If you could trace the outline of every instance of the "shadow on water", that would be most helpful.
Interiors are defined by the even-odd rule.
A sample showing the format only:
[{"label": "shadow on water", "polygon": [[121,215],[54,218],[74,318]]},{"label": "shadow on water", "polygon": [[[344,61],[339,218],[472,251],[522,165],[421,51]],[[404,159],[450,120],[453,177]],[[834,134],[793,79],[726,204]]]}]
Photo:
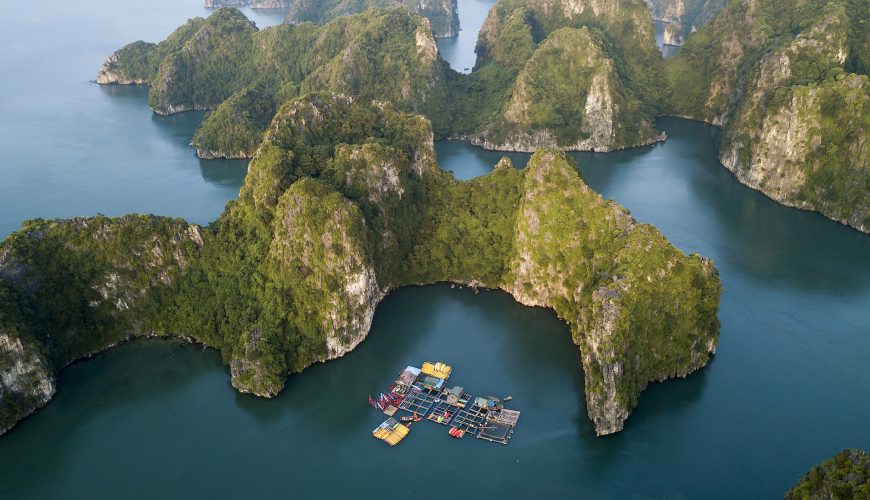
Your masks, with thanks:
[{"label": "shadow on water", "polygon": [[99,85],[94,83],[100,90],[104,94],[122,103],[126,102],[135,104],[137,108],[141,108],[143,103],[147,107],[149,91],[149,87],[145,85]]},{"label": "shadow on water", "polygon": [[[30,453],[10,455],[0,453],[0,469],[7,469],[12,465],[7,461],[14,460],[17,472],[14,482],[6,481],[0,474],[0,491],[15,496],[33,494],[38,491],[44,470],[51,470],[54,477],[66,477],[66,471],[74,469],[75,457],[82,447],[97,442],[112,442],[115,433],[131,426],[118,423],[127,420],[135,420],[143,414],[157,417],[167,401],[176,399],[187,391],[197,380],[220,364],[219,355],[214,349],[204,351],[198,346],[171,339],[141,339],[132,341],[74,364],[64,369],[59,376],[56,395],[45,407],[23,421],[1,438],[4,448],[28,448]],[[164,424],[155,419],[146,426],[140,421],[135,433],[146,435]],[[39,439],[34,439],[32,432],[39,430]],[[172,420],[172,415],[162,414],[165,419]]]},{"label": "shadow on water", "polygon": [[208,160],[198,159],[200,170],[203,180],[211,184],[227,188],[240,189],[247,174],[248,164],[248,159],[220,159]]},{"label": "shadow on water", "polygon": [[510,158],[515,168],[521,169],[525,167],[532,155],[523,153],[491,151],[478,147],[472,146],[463,141],[448,140],[435,142],[435,147],[438,164],[445,170],[452,172],[457,180],[469,180],[490,173],[498,162],[504,157]]},{"label": "shadow on water", "polygon": [[686,179],[694,201],[706,206],[702,211],[712,215],[717,231],[698,226],[695,231],[709,233],[717,244],[710,249],[712,255],[757,282],[773,282],[807,291],[852,295],[867,292],[870,260],[862,257],[870,255],[870,237],[831,221],[817,213],[784,207],[759,192],[742,185],[717,160],[719,133],[714,128],[679,119],[663,119],[659,122],[671,136],[678,137],[661,146],[674,159],[667,165],[655,164],[650,166],[660,171],[662,176],[671,176],[674,184]]}]

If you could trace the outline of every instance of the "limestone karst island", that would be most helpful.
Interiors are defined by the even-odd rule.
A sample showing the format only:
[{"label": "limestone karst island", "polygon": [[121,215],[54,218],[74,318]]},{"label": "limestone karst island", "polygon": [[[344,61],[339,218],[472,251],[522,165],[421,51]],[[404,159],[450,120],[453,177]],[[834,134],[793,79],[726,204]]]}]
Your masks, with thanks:
[{"label": "limestone karst island", "polygon": [[304,497],[609,498],[870,498],[870,85],[870,5],[864,0],[217,0],[85,1],[73,4],[10,6],[0,45],[0,305],[0,496],[7,498]]}]

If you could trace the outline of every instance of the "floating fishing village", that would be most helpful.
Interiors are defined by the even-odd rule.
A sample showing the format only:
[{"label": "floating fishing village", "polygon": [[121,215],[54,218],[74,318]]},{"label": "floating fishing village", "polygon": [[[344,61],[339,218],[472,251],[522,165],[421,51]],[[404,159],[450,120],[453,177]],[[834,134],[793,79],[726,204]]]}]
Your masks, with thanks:
[{"label": "floating fishing village", "polygon": [[425,419],[448,428],[447,434],[457,440],[469,435],[495,443],[507,444],[512,436],[520,416],[520,411],[506,409],[503,403],[510,401],[513,397],[498,398],[493,396],[473,397],[460,386],[447,388],[447,382],[452,372],[452,367],[441,362],[424,362],[421,369],[410,365],[402,371],[386,393],[382,393],[376,398],[369,396],[369,404],[389,417],[372,432],[373,436],[394,447],[409,434],[412,425]]}]

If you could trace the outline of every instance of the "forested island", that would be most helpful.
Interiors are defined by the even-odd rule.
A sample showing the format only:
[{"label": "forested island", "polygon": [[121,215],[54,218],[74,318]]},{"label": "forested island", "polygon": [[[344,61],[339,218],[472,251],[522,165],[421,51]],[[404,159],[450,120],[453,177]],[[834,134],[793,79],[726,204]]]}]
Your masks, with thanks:
[{"label": "forested island", "polygon": [[870,455],[860,450],[848,449],[842,451],[834,457],[814,467],[800,480],[796,486],[787,492],[785,496],[785,500],[807,500],[828,498],[835,499],[857,499],[870,498]]},{"label": "forested island", "polygon": [[283,101],[314,91],[340,92],[394,103],[400,110],[423,114],[431,120],[437,139],[460,138],[489,149],[530,152],[540,147],[582,151],[610,151],[665,140],[653,127],[656,115],[673,115],[701,120],[724,128],[720,160],[740,181],[789,206],[815,211],[864,232],[870,231],[870,173],[867,138],[870,127],[870,90],[867,80],[870,34],[867,6],[857,0],[801,0],[797,2],[732,0],[723,8],[719,2],[650,2],[658,17],[692,18],[694,32],[676,57],[663,61],[655,46],[649,5],[639,0],[621,0],[617,2],[500,0],[492,9],[479,36],[477,65],[469,76],[455,72],[439,57],[429,22],[400,7],[336,19],[325,24],[285,25],[259,30],[236,11],[224,8],[206,19],[193,19],[159,44],[135,42],[108,58],[98,82],[151,84],[151,105],[158,114],[194,109],[212,110],[192,141],[201,157],[251,157],[272,116]]},{"label": "forested island", "polygon": [[[346,353],[366,338],[377,303],[395,288],[445,281],[504,290],[523,304],[552,308],[569,326],[583,366],[587,411],[599,435],[618,432],[649,382],[684,376],[706,364],[718,343],[719,275],[710,260],[677,251],[654,227],[636,222],[625,209],[590,190],[564,151],[611,151],[665,140],[654,126],[657,115],[677,115],[711,123],[723,128],[722,162],[743,182],[788,205],[815,210],[864,232],[870,231],[870,176],[868,172],[868,12],[859,0],[732,0],[691,34],[676,58],[664,61],[656,48],[650,6],[641,0],[500,0],[489,14],[478,41],[478,62],[470,75],[456,73],[439,57],[432,21],[401,6],[260,29],[234,8],[220,8],[207,18],[191,19],[160,43],[133,42],[109,56],[98,76],[99,84],[149,84],[151,109],[162,115],[198,109],[210,111],[192,140],[201,158],[253,158],[241,194],[214,223],[204,228],[178,219],[139,215],[30,221],[0,244],[0,429],[5,430],[52,398],[58,373],[65,365],[134,337],[173,336],[218,348],[238,390],[268,397],[279,393],[287,376]],[[493,150],[537,151],[522,171],[503,160],[489,175],[461,183],[436,166],[433,140],[456,137]],[[699,12],[719,10],[709,1]]]},{"label": "forested island", "polygon": [[281,391],[286,377],[315,363],[342,356],[366,338],[376,306],[390,290],[404,286],[447,281],[508,291],[522,304],[553,308],[568,324],[582,359],[588,412],[598,434],[618,432],[647,383],[685,375],[706,364],[717,345],[720,281],[711,261],[681,254],[652,226],[636,223],[625,209],[593,192],[582,180],[571,160],[558,150],[538,150],[526,168],[518,171],[505,159],[487,176],[460,183],[436,165],[431,125],[423,116],[401,113],[393,105],[327,93],[313,93],[282,105],[252,161],[239,197],[212,226],[200,227],[180,220],[149,216],[29,221],[0,245],[0,354],[3,358],[2,429],[6,429],[52,397],[57,373],[65,364],[138,336],[176,336],[219,348],[230,370],[235,388],[269,398]]},{"label": "forested island", "polygon": [[741,182],[786,205],[815,211],[863,232],[870,232],[870,82],[870,10],[864,0],[800,0],[796,2],[732,0],[712,22],[690,37],[675,58],[664,63],[671,94],[668,113],[716,124],[724,130],[719,159]]},{"label": "forested island", "polygon": [[208,8],[235,6],[249,6],[253,8],[288,8],[287,21],[293,23],[309,22],[323,23],[341,16],[357,14],[369,9],[380,9],[398,6],[402,6],[421,16],[426,17],[431,23],[435,36],[444,38],[457,36],[460,29],[457,0],[267,0],[205,0],[204,6]]}]

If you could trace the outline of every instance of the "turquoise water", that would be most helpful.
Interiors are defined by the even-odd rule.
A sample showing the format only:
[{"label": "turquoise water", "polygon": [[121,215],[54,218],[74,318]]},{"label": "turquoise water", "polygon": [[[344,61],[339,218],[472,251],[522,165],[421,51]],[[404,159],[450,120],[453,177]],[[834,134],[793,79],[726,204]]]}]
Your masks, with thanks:
[{"label": "turquoise water", "polygon": [[489,9],[495,4],[495,0],[458,0],[460,19],[460,32],[457,37],[438,39],[438,45],[442,58],[449,63],[454,70],[468,74],[474,66],[477,57],[474,51],[477,40],[478,33],[484,22]]},{"label": "turquoise water", "polygon": [[[719,498],[778,497],[812,465],[847,447],[870,448],[870,332],[870,238],[813,214],[785,208],[740,185],[716,160],[718,130],[679,119],[660,120],[670,140],[657,146],[607,154],[576,154],[582,175],[592,187],[629,208],[638,220],[654,224],[680,249],[713,257],[723,280],[721,347],[711,365],[687,378],[648,387],[622,433],[597,439],[584,408],[579,358],[564,324],[547,311],[518,306],[507,294],[453,289],[445,285],[405,289],[392,293],[377,311],[370,337],[346,358],[314,367],[290,379],[284,392],[268,401],[235,393],[217,352],[161,341],[134,342],[64,370],[55,400],[0,439],[0,498],[314,495],[370,498],[447,495],[437,485],[450,484],[450,497]],[[21,20],[0,33],[0,133],[0,226],[4,235],[26,217],[147,211],[208,222],[236,195],[244,174],[244,162],[199,162],[186,145],[200,117],[189,113],[164,119],[152,117],[141,89],[101,88],[87,83],[107,53],[130,39],[158,40],[189,16],[206,12],[194,3],[109,4],[89,0],[77,6],[19,6]],[[472,439],[451,440],[443,427],[422,421],[399,447],[392,450],[369,436],[381,418],[364,402],[369,394],[382,390],[405,365],[436,358],[455,364],[454,380],[477,394],[514,395],[513,406],[523,412],[515,437],[507,447]],[[437,144],[440,162],[462,179],[488,172],[501,155],[454,142]],[[54,37],[36,36],[39,25]],[[528,155],[512,155],[518,167]]]},{"label": "turquoise water", "polygon": [[[147,212],[184,217],[198,223],[208,223],[221,212],[226,201],[236,196],[246,170],[246,162],[237,160],[209,162],[198,161],[188,144],[202,116],[199,112],[169,117],[154,116],[147,107],[147,88],[102,87],[92,83],[104,59],[120,46],[137,39],[157,42],[190,17],[209,15],[200,0],[132,2],[89,0],[81,2],[19,2],[0,33],[0,130],[0,238],[17,228],[23,219],[97,214],[118,215],[130,212]],[[284,13],[279,10],[245,11],[261,28],[281,21]]]}]

